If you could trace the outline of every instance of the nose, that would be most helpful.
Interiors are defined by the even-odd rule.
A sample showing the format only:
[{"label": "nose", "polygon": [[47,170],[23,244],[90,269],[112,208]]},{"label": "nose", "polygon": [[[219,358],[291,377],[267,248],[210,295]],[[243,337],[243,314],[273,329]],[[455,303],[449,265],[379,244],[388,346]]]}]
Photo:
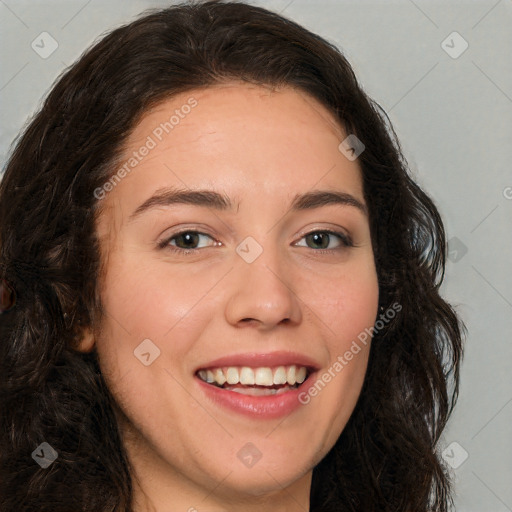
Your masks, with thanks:
[{"label": "nose", "polygon": [[289,267],[284,271],[285,264],[279,261],[277,256],[267,248],[254,262],[248,263],[240,258],[236,261],[235,268],[231,276],[231,286],[225,312],[226,319],[231,324],[237,327],[255,326],[260,330],[270,330],[276,326],[290,324],[299,324],[302,319],[301,301],[293,289],[293,273]]}]

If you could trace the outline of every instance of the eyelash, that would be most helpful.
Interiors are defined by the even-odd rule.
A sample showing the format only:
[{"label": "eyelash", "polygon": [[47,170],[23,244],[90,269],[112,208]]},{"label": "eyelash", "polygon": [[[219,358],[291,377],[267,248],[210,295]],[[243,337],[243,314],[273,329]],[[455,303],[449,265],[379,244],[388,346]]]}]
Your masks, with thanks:
[{"label": "eyelash", "polygon": [[[339,238],[341,245],[334,249],[316,249],[308,247],[310,249],[316,252],[320,252],[326,255],[337,253],[342,250],[349,247],[355,247],[350,237],[344,233],[326,229],[324,230],[315,230],[305,234],[301,238],[301,240],[308,236],[319,233],[324,234],[333,235]],[[213,239],[210,235],[199,231],[189,229],[174,234],[158,243],[158,248],[163,250],[166,249],[173,251],[171,252],[180,253],[186,255],[201,250],[201,248],[185,249],[170,245],[171,241],[180,236],[186,234],[192,234],[203,235]]]}]

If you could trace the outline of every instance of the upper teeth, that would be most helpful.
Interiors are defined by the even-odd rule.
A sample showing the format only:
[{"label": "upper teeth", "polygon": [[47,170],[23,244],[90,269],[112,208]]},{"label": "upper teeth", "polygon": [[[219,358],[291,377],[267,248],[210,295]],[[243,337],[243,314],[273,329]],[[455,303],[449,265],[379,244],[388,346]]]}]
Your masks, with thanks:
[{"label": "upper teeth", "polygon": [[275,368],[265,367],[252,368],[250,367],[232,367],[214,368],[206,370],[200,370],[197,375],[204,381],[210,383],[216,383],[221,386],[226,383],[230,385],[240,384],[245,385],[255,385],[268,386],[289,384],[287,385],[301,384],[306,379],[307,373],[307,367],[292,365],[290,366],[280,366]]}]

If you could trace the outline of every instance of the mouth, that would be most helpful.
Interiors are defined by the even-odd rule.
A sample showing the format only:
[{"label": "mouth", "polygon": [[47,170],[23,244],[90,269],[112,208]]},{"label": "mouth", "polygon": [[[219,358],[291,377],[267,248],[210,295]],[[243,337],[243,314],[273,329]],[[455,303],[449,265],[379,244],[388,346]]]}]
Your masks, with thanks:
[{"label": "mouth", "polygon": [[247,416],[252,420],[262,421],[286,417],[305,406],[300,400],[301,394],[315,379],[320,366],[316,361],[303,354],[281,351],[276,352],[235,354],[222,357],[196,368],[194,375],[200,393],[208,403],[223,410]]},{"label": "mouth", "polygon": [[303,365],[292,364],[288,365],[255,367],[245,366],[219,366],[199,369],[195,374],[199,379],[212,386],[237,393],[250,396],[269,396],[283,394],[298,389],[300,385],[306,381],[314,369]]}]

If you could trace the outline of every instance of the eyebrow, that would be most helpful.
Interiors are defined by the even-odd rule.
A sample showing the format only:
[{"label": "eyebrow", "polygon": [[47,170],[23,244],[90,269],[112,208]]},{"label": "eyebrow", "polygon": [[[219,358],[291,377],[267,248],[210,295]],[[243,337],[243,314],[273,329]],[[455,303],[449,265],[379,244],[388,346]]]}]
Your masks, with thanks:
[{"label": "eyebrow", "polygon": [[[135,210],[129,217],[129,221],[154,208],[164,206],[170,206],[176,204],[188,204],[202,207],[213,208],[219,211],[225,211],[234,210],[235,205],[228,196],[220,193],[209,190],[185,190],[179,189],[168,188],[158,190]],[[367,207],[362,202],[352,195],[344,192],[328,190],[316,190],[307,192],[303,194],[297,194],[292,201],[290,208],[291,211],[301,211],[313,209],[329,205],[341,205],[354,207],[361,211],[364,215],[368,215]]]}]

